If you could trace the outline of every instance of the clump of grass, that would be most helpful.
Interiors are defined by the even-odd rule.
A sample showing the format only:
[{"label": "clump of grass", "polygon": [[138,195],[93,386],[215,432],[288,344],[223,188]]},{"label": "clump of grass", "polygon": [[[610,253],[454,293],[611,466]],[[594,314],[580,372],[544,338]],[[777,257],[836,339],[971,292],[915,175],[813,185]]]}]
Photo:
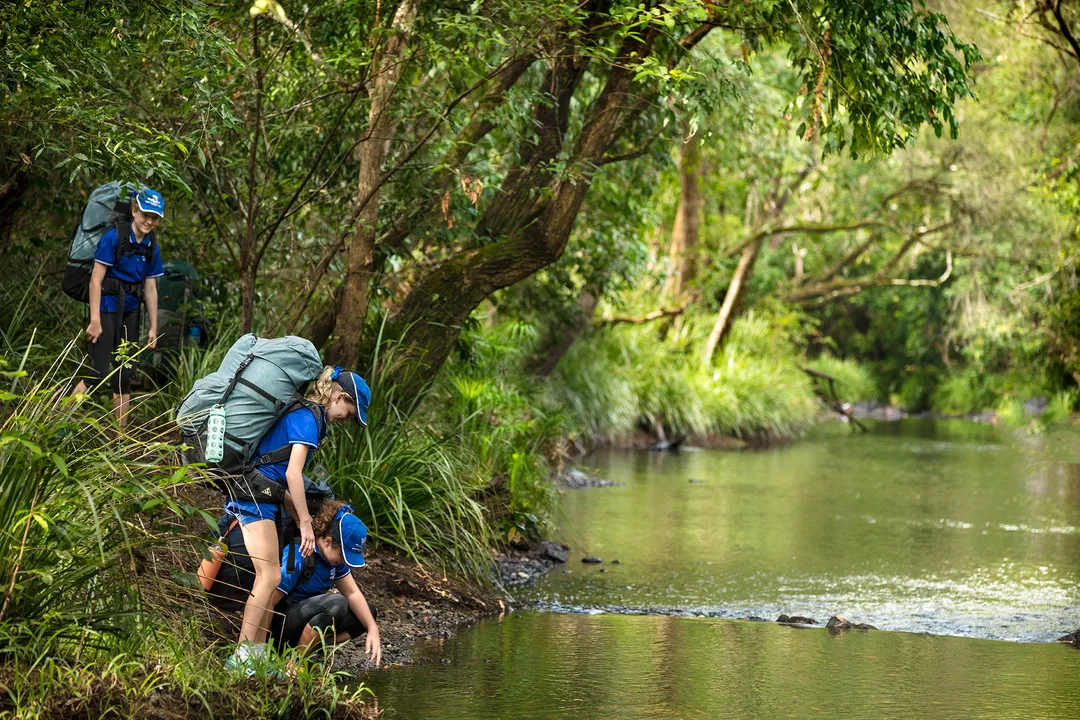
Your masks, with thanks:
[{"label": "clump of grass", "polygon": [[[147,717],[184,718],[192,717],[247,718],[318,717],[348,720],[364,720],[378,716],[369,691],[333,668],[333,649],[329,661],[319,662],[295,649],[271,653],[251,678],[222,671],[219,654],[201,651],[206,642],[204,628],[186,619],[163,617],[108,649],[77,661],[49,650],[51,643],[43,639],[23,644],[23,649],[0,667],[0,718],[107,717],[139,719]],[[7,640],[0,631],[0,644]]]},{"label": "clump of grass", "polygon": [[576,344],[559,365],[547,385],[549,402],[573,409],[572,420],[592,442],[628,435],[641,423],[651,426],[659,419],[670,433],[701,436],[717,432],[737,436],[789,437],[801,433],[821,412],[809,379],[797,365],[796,354],[788,341],[771,327],[766,319],[750,314],[735,323],[728,339],[710,367],[702,367],[699,355],[709,325],[694,316],[662,336],[653,328],[638,326],[617,326],[600,329]]},{"label": "clump of grass", "polygon": [[1077,402],[1077,391],[1061,391],[1051,397],[1040,419],[1047,426],[1066,424],[1072,422],[1072,414]]},{"label": "clump of grass", "polygon": [[996,409],[996,421],[1006,427],[1013,428],[1019,428],[1026,424],[1028,418],[1023,401],[1015,397],[1005,396],[999,402]]},{"label": "clump of grass", "polygon": [[880,394],[878,387],[869,372],[860,364],[852,360],[838,358],[830,354],[826,353],[806,363],[809,368],[829,375],[835,379],[835,388],[840,401],[853,403],[857,402],[877,400]]}]

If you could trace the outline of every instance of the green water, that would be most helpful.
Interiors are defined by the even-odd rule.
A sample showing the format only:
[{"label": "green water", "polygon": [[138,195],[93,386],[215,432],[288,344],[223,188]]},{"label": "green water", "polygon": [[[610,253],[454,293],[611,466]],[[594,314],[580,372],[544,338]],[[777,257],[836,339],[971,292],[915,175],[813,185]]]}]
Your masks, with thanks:
[{"label": "green water", "polygon": [[[1031,438],[963,422],[907,421],[878,427],[868,436],[850,436],[842,426],[825,427],[803,443],[763,452],[604,453],[589,457],[582,465],[624,486],[569,491],[560,502],[561,538],[576,549],[567,566],[518,594],[519,601],[540,608],[482,624],[424,652],[432,661],[370,677],[382,705],[403,718],[906,717],[1080,717],[1080,651],[1048,641],[1080,626],[1080,435],[1070,430]],[[773,619],[781,612],[825,619],[834,614],[894,631],[844,634],[725,619],[750,615]],[[601,556],[602,566],[583,565],[582,555]]]}]

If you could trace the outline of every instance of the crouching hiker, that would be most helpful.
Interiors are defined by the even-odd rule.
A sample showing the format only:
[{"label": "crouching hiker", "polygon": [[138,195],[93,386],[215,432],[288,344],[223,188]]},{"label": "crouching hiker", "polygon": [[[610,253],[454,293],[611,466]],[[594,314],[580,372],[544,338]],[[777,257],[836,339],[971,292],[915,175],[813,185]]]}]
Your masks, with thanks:
[{"label": "crouching hiker", "polygon": [[[122,341],[139,342],[139,312],[141,300],[145,300],[149,323],[148,348],[155,349],[157,332],[157,278],[164,274],[160,250],[153,238],[153,233],[164,213],[164,202],[159,192],[144,188],[131,198],[131,220],[122,218],[98,240],[89,282],[89,321],[85,335],[89,339],[93,382],[100,383],[109,377],[113,396],[113,411],[121,427],[126,426],[128,409],[130,404],[132,371],[126,362],[115,362],[116,353]],[[79,381],[73,394],[86,393],[86,381]]]},{"label": "crouching hiker", "polygon": [[249,556],[254,567],[254,583],[244,609],[238,647],[226,663],[226,668],[242,670],[252,674],[255,662],[265,651],[265,644],[270,625],[273,596],[281,581],[279,536],[281,504],[285,505],[300,533],[301,539],[295,553],[305,559],[315,551],[316,540],[304,492],[304,467],[326,436],[326,423],[353,421],[366,427],[366,414],[371,392],[360,375],[327,366],[312,384],[312,388],[303,402],[280,418],[259,443],[255,464],[240,482],[245,492],[234,492],[225,505],[225,512],[238,521]]},{"label": "crouching hiker", "polygon": [[[322,644],[339,644],[366,634],[365,653],[377,666],[381,661],[381,642],[376,609],[368,604],[351,571],[364,566],[364,549],[367,533],[365,525],[352,511],[352,507],[336,500],[325,501],[312,523],[316,538],[314,554],[305,559],[301,557],[298,544],[285,548],[282,557],[281,580],[274,594],[275,611],[271,634],[278,648],[298,647],[307,652]],[[339,593],[329,593],[333,586]]]}]

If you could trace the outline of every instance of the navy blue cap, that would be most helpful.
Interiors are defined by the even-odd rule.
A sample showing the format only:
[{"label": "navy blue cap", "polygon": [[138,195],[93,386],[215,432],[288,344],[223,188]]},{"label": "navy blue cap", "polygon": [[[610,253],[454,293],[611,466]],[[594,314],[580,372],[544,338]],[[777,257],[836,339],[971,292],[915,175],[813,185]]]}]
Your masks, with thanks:
[{"label": "navy blue cap", "polygon": [[162,195],[155,190],[148,188],[144,188],[135,194],[136,204],[142,212],[154,214],[164,218],[164,201]]},{"label": "navy blue cap", "polygon": [[338,522],[334,532],[334,539],[340,544],[344,561],[351,569],[365,566],[364,549],[367,537],[367,530],[362,520],[352,513],[348,511],[352,506],[345,506],[339,513]]},{"label": "navy blue cap", "polygon": [[364,379],[356,373],[344,371],[338,366],[332,375],[332,379],[339,384],[348,396],[355,402],[357,410],[357,421],[362,427],[367,425],[366,413],[370,402],[371,396],[370,388]]}]

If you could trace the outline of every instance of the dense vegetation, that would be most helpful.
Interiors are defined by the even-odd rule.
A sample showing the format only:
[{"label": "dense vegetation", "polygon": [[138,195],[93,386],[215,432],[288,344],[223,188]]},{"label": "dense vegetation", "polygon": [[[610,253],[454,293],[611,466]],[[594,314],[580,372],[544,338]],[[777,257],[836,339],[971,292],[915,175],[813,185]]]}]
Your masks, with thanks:
[{"label": "dense vegetation", "polygon": [[[1,291],[0,580],[5,586],[0,655],[71,687],[82,666],[96,679],[120,652],[184,697],[219,693],[168,627],[146,620],[174,612],[140,567],[142,553],[175,545],[176,522],[197,512],[174,491],[188,481],[174,465],[168,414],[194,379],[211,370],[240,331],[309,336],[331,362],[357,367],[376,391],[369,430],[338,438],[324,463],[338,492],[356,503],[380,546],[483,577],[491,545],[545,533],[552,493],[549,477],[571,449],[646,433],[765,439],[796,436],[823,413],[806,367],[835,376],[842,398],[960,415],[995,408],[1007,423],[1028,423],[1024,400],[1050,397],[1045,422],[1070,416],[1080,375],[1076,262],[1077,9],[1070,3],[994,1],[978,12],[964,3],[869,0],[628,3],[613,0],[458,3],[370,2],[12,2],[0,8],[0,254],[7,279]],[[92,187],[115,177],[155,186],[167,197],[167,217],[158,236],[166,258],[190,261],[200,272],[194,312],[209,319],[213,343],[175,355],[136,405],[139,441],[114,443],[100,407],[55,398],[78,364],[82,310],[57,292],[69,235]],[[353,708],[355,699],[327,697],[318,682],[280,700]],[[0,702],[43,713],[48,692]],[[280,712],[269,705],[234,709],[237,715]]]}]

